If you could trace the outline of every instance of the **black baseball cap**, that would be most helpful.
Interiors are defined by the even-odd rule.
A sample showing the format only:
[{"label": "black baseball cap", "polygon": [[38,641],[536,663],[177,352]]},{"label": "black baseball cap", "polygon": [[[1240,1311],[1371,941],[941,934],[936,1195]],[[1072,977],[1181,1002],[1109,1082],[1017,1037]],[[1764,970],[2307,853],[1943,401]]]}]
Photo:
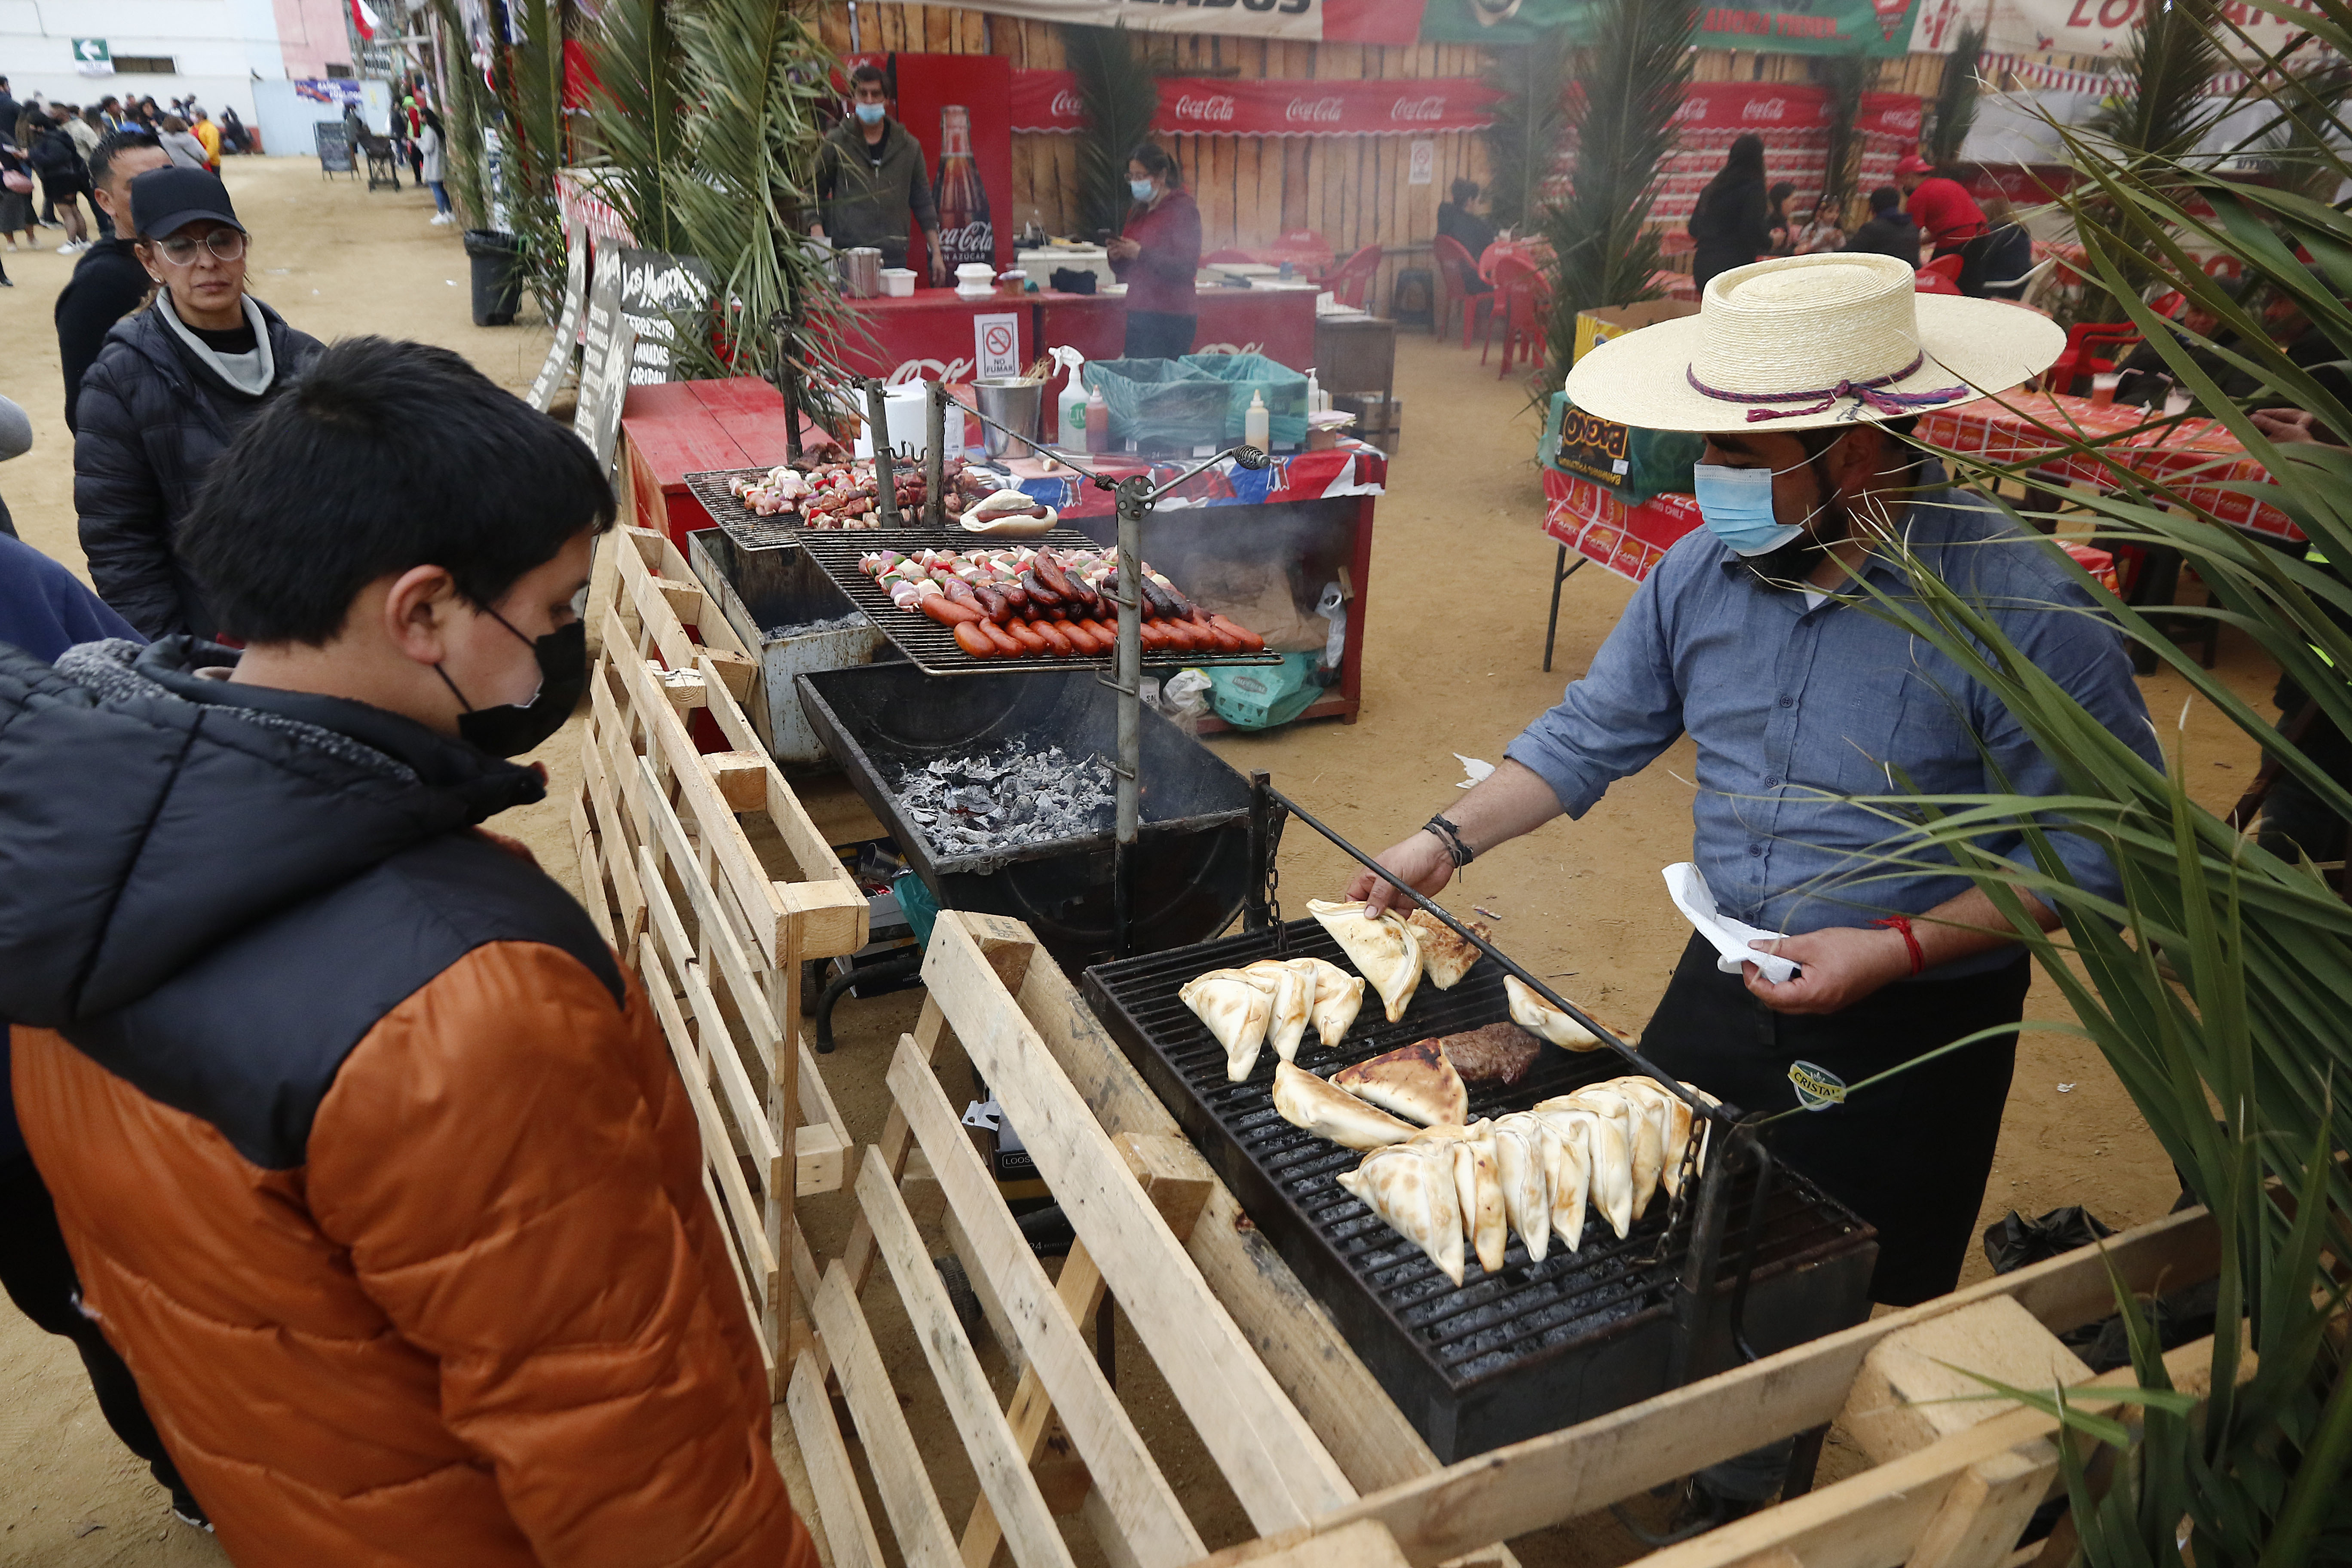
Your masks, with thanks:
[{"label": "black baseball cap", "polygon": [[141,237],[152,240],[163,239],[189,223],[207,219],[223,223],[244,232],[223,181],[204,169],[174,166],[150,171],[135,177],[130,184],[132,226]]}]

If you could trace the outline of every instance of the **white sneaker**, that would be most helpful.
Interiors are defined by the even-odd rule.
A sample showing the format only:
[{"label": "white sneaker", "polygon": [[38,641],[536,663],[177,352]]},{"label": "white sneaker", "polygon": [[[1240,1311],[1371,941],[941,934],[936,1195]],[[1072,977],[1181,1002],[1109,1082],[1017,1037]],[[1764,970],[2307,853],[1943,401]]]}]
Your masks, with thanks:
[{"label": "white sneaker", "polygon": [[436,214],[430,221],[432,225],[438,226],[449,225],[452,221],[452,214]]},{"label": "white sneaker", "polygon": [[88,247],[86,244],[79,242],[68,242],[57,247],[57,253],[62,256],[76,256]]}]

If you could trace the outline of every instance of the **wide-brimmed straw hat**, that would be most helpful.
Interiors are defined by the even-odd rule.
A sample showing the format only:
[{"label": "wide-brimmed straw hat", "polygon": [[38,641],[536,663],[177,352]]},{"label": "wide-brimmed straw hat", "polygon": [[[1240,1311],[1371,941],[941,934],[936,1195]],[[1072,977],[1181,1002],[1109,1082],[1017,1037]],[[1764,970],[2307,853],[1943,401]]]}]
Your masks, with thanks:
[{"label": "wide-brimmed straw hat", "polygon": [[1741,430],[1771,433],[1909,416],[1953,406],[2019,385],[2050,368],[2065,346],[2065,331],[2045,316],[2004,301],[1916,293],[1912,267],[1896,258],[1864,253],[1834,253],[1764,260],[1722,272],[1706,285],[1698,315],[1653,323],[1588,351],[1566,377],[1567,398],[1584,412],[1636,428],[1706,433]]}]

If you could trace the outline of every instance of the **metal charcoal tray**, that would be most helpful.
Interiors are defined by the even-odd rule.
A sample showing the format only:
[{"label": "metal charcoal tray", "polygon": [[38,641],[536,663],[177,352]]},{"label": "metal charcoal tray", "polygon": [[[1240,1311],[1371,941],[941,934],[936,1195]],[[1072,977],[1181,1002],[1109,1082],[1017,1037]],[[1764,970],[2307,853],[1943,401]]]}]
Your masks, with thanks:
[{"label": "metal charcoal tray", "polygon": [[[1003,542],[1092,551],[1103,548],[1100,542],[1076,530],[1057,528],[1043,536],[1005,542],[952,528],[849,531],[796,530],[793,536],[826,574],[918,668],[937,676],[1110,668],[1114,656],[975,658],[956,643],[951,629],[921,614],[900,609],[857,564],[864,554],[887,548],[909,555],[922,549],[980,550]],[[1280,653],[1162,656],[1145,648],[1143,657],[1146,668],[1197,668],[1216,665],[1273,665],[1282,661]]]},{"label": "metal charcoal tray", "polygon": [[[1668,1201],[1662,1193],[1622,1241],[1591,1213],[1579,1251],[1568,1255],[1556,1237],[1546,1261],[1532,1265],[1515,1233],[1501,1274],[1487,1276],[1472,1256],[1457,1289],[1424,1256],[1335,1182],[1364,1156],[1289,1125],[1270,1103],[1276,1054],[1267,1048],[1244,1083],[1228,1083],[1223,1049],[1176,994],[1198,973],[1271,956],[1321,955],[1355,973],[1330,935],[1311,919],[1272,930],[1089,968],[1083,988],[1097,1016],[1444,1463],[1584,1420],[1664,1391],[1677,1331],[1671,1301],[1692,1242],[1687,1222],[1667,1236]],[[1765,1353],[1863,1321],[1875,1248],[1873,1230],[1784,1166],[1776,1171],[1741,1322],[1748,1342]],[[1509,1017],[1501,969],[1484,960],[1449,992],[1423,982],[1399,1024],[1390,1025],[1373,994],[1339,1048],[1325,1051],[1310,1034],[1297,1063],[1319,1075],[1428,1037],[1462,1032]],[[1472,1086],[1471,1117],[1496,1116],[1622,1073],[1626,1064],[1612,1052],[1576,1054],[1548,1047],[1517,1087]],[[1748,1222],[1750,1187],[1738,1183],[1729,1210],[1723,1273],[1690,1376],[1729,1363],[1731,1275]]]}]

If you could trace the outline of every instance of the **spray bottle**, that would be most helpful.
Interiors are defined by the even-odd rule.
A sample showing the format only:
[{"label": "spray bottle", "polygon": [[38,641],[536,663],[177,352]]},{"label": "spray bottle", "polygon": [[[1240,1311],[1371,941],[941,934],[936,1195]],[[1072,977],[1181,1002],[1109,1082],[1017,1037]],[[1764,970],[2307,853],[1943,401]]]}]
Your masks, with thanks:
[{"label": "spray bottle", "polygon": [[1066,374],[1066,380],[1059,395],[1056,406],[1056,442],[1066,449],[1076,450],[1084,447],[1084,432],[1087,395],[1081,373],[1085,359],[1082,352],[1072,346],[1055,346],[1049,349],[1049,355]]}]

